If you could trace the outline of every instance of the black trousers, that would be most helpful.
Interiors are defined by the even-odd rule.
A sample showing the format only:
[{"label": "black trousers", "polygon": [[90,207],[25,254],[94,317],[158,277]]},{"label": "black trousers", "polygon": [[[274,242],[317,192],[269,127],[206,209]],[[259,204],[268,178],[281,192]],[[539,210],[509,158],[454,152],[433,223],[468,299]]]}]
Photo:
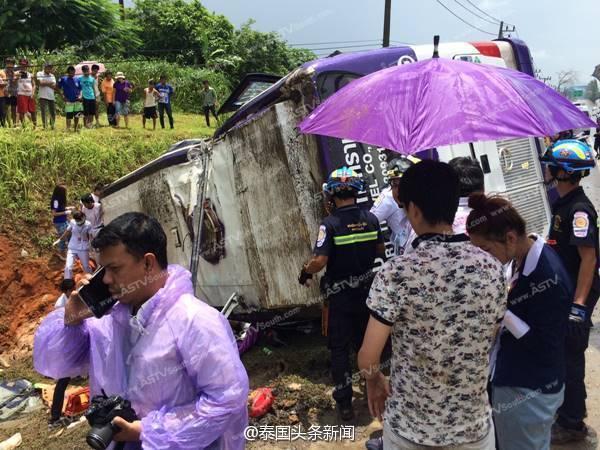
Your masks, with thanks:
[{"label": "black trousers", "polygon": [[329,297],[328,346],[331,356],[331,371],[334,384],[333,398],[342,406],[350,406],[352,399],[352,367],[350,363],[350,348],[358,352],[362,344],[370,314],[366,302],[370,286],[344,289],[340,292]]},{"label": "black trousers", "polygon": [[[588,319],[588,325],[582,338],[575,338],[568,333],[566,340],[566,370],[564,400],[562,405],[558,411],[558,423],[567,428],[580,429],[587,414],[586,403],[587,394],[585,384],[585,370],[586,366],[585,357],[585,352],[589,344],[589,336],[592,323]],[[592,291],[586,302],[590,318],[600,293]]]},{"label": "black trousers", "polygon": [[51,410],[51,420],[54,421],[59,420],[61,416],[64,399],[65,392],[68,385],[70,381],[69,377],[65,378],[62,378],[57,381],[53,395]]},{"label": "black trousers", "polygon": [[2,96],[0,96],[0,126],[5,128],[6,124],[6,97]]},{"label": "black trousers", "polygon": [[217,116],[216,112],[215,105],[211,105],[209,106],[205,106],[204,105],[203,110],[205,117],[207,126],[210,126],[210,117],[209,113],[213,112],[212,113],[212,114],[215,118],[215,120],[217,120]]},{"label": "black trousers", "polygon": [[165,111],[166,111],[169,121],[170,126],[171,130],[174,126],[174,123],[172,113],[171,103],[158,103],[158,107],[159,119],[161,127],[161,128],[165,128],[164,121],[164,117]]},{"label": "black trousers", "polygon": [[116,121],[115,112],[116,114],[116,109],[114,103],[107,103],[106,106],[107,119],[110,126],[116,126],[117,122]]}]

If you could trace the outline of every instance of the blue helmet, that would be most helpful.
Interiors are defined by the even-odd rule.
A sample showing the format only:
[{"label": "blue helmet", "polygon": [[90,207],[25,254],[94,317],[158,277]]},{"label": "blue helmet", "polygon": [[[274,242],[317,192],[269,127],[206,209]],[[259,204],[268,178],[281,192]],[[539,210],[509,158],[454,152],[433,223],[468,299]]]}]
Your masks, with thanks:
[{"label": "blue helmet", "polygon": [[330,175],[327,182],[323,186],[323,191],[330,195],[334,195],[344,191],[351,191],[356,194],[364,189],[364,182],[355,171],[345,166],[344,167],[334,170]]},{"label": "blue helmet", "polygon": [[588,175],[591,168],[595,167],[595,161],[591,148],[583,142],[572,139],[558,141],[547,149],[545,153],[540,159],[541,162],[545,162],[552,168],[562,169],[566,172],[570,174],[578,172],[584,172],[580,175],[584,176]]}]

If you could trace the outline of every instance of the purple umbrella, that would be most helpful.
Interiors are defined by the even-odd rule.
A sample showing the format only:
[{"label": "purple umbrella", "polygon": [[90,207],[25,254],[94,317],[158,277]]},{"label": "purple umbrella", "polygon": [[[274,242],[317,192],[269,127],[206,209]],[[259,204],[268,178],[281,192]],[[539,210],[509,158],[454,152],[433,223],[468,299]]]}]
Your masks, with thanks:
[{"label": "purple umbrella", "polygon": [[543,83],[526,74],[514,70],[460,61],[434,58],[412,64],[401,65],[375,72],[352,82],[330,97],[303,120],[299,127],[302,132],[353,140],[410,154],[426,149],[467,142],[494,141],[508,138],[550,136],[564,130],[597,126],[564,97]]}]

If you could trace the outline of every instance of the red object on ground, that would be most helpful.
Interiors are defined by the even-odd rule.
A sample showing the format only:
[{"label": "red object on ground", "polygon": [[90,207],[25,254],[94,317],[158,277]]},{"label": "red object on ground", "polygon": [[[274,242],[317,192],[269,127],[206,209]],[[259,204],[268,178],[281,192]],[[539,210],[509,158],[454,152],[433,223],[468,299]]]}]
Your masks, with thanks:
[{"label": "red object on ground", "polygon": [[255,418],[261,417],[267,413],[271,408],[275,400],[275,397],[272,392],[272,388],[259,388],[250,393],[249,398],[249,416]]},{"label": "red object on ground", "polygon": [[90,395],[90,391],[89,387],[84,387],[72,393],[68,396],[67,401],[64,412],[65,416],[74,416],[82,413],[86,411],[89,407]]}]

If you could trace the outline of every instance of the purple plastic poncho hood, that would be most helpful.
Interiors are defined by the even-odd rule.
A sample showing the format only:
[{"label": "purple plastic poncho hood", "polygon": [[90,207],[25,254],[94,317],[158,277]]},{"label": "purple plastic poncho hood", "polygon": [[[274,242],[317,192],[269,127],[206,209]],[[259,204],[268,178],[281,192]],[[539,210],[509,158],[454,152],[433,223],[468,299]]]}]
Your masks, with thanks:
[{"label": "purple plastic poncho hood", "polygon": [[242,449],[245,445],[244,432],[247,422],[248,377],[240,360],[234,336],[226,319],[215,309],[194,297],[190,273],[179,265],[169,265],[166,285],[143,305],[135,318],[131,318],[130,307],[120,304],[115,305],[110,314],[100,319],[90,318],[78,326],[64,326],[64,308],[57,309],[48,315],[39,326],[34,339],[34,367],[40,374],[57,379],[70,376],[85,375],[89,372],[91,393],[96,396],[103,388],[108,395],[118,394],[130,400],[142,422],[141,443],[129,443],[125,449],[201,449],[211,445],[211,449]]}]

